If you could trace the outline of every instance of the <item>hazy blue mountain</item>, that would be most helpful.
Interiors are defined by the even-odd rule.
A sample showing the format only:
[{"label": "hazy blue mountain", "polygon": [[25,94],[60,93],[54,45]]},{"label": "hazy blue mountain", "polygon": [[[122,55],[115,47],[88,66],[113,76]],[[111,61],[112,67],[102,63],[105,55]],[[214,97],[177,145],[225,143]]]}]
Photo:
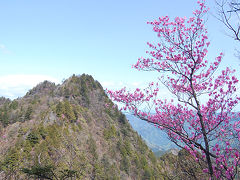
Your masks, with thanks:
[{"label": "hazy blue mountain", "polygon": [[[151,150],[156,154],[154,155],[160,156],[165,153],[170,151],[179,149],[179,147],[178,147],[168,139],[168,137],[165,132],[162,131],[154,126],[154,125],[140,119],[130,114],[126,114],[126,116],[133,129],[146,141],[146,143]],[[230,140],[230,141],[233,146],[234,143],[234,146],[232,147],[239,148],[240,146],[240,144],[238,140],[234,139]],[[234,121],[239,121],[239,118],[231,120],[233,121],[232,123],[236,122]],[[213,144],[217,143],[221,143],[216,140],[212,142]]]},{"label": "hazy blue mountain", "polygon": [[145,140],[147,144],[152,150],[155,153],[159,151],[163,152],[168,151],[171,149],[173,149],[177,148],[177,146],[169,140],[165,132],[164,132],[157,128],[153,125],[145,121],[141,120],[134,116],[129,114],[126,114],[126,116],[133,129],[138,132],[139,135]]}]

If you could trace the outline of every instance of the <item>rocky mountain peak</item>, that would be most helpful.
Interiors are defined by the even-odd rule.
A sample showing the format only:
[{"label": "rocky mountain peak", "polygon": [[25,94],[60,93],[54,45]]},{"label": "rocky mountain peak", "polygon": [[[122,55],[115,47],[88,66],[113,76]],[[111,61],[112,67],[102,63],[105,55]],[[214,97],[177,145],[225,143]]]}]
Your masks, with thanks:
[{"label": "rocky mountain peak", "polygon": [[33,96],[37,94],[46,94],[54,90],[56,87],[55,83],[45,80],[45,81],[40,83],[36,86],[30,90],[29,91],[26,95],[27,96]]},{"label": "rocky mountain peak", "polygon": [[[46,177],[49,179],[63,179],[65,176],[72,179],[144,179],[157,178],[158,176],[156,163],[157,161],[154,155],[137,133],[133,131],[125,116],[116,108],[107,96],[99,82],[95,81],[92,76],[84,74],[80,76],[74,75],[59,85],[46,81],[38,85],[28,92],[24,97],[5,103],[5,108],[0,108],[0,145],[0,179],[16,179],[39,178]],[[40,172],[39,176],[35,175]]]}]

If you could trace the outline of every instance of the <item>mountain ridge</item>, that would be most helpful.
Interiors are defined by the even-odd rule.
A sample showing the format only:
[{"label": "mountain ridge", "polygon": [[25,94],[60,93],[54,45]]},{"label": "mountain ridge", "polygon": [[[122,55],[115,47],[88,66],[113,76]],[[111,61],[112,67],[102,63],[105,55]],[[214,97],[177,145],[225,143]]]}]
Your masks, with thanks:
[{"label": "mountain ridge", "polygon": [[84,74],[80,76],[74,75],[59,85],[46,81],[42,82],[30,90],[24,97],[16,99],[12,101],[3,98],[0,104],[0,134],[1,138],[0,157],[0,179],[24,179],[29,178],[70,179],[143,179],[160,178],[160,170],[155,156],[136,132],[132,130],[124,114],[117,110],[114,105],[105,93],[100,83],[94,80],[91,76]]}]

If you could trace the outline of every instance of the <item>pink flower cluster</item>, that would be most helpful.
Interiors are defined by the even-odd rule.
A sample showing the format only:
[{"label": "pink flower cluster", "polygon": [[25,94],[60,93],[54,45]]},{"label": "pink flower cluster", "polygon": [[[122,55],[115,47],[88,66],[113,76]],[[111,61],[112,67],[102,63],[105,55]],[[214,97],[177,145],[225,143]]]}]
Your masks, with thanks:
[{"label": "pink flower cluster", "polygon": [[[203,17],[208,11],[204,0],[198,1],[199,9],[193,12],[193,17],[187,18],[176,17],[172,22],[168,16],[161,17],[157,20],[147,23],[153,26],[153,31],[157,33],[159,40],[156,44],[148,42],[148,45],[151,50],[146,52],[149,56],[148,58],[139,58],[137,62],[133,67],[138,70],[149,71],[156,71],[160,73],[159,81],[166,86],[173,95],[177,98],[179,103],[176,105],[173,101],[163,100],[160,99],[159,89],[160,83],[151,82],[147,88],[142,90],[138,88],[133,92],[129,92],[124,88],[117,91],[108,90],[108,94],[113,100],[124,104],[123,110],[128,110],[141,119],[153,123],[157,127],[166,132],[171,140],[179,146],[186,149],[195,157],[196,161],[206,162],[209,167],[203,171],[209,173],[211,177],[233,179],[238,171],[240,163],[239,155],[240,145],[240,124],[239,120],[232,120],[239,118],[240,114],[232,112],[234,108],[239,102],[240,98],[234,94],[237,90],[238,79],[233,75],[234,71],[229,68],[224,69],[221,74],[215,77],[214,74],[222,60],[223,54],[221,53],[216,59],[211,62],[206,60],[207,50],[210,43],[207,36],[207,31],[205,27]],[[201,103],[201,96],[208,98],[207,103]],[[146,108],[142,108],[147,106],[150,110],[146,112]]]}]

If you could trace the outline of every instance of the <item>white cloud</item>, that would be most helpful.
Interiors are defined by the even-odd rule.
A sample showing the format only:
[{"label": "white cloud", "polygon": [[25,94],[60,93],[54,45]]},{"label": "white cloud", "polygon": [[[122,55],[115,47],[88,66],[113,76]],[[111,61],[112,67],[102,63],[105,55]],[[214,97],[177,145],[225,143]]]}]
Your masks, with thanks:
[{"label": "white cloud", "polygon": [[103,87],[111,87],[115,86],[115,83],[113,82],[107,81],[105,81],[101,83]]},{"label": "white cloud", "polygon": [[0,44],[0,48],[1,52],[8,54],[11,53],[6,47],[4,44]]},{"label": "white cloud", "polygon": [[143,84],[139,82],[134,82],[133,81],[132,86],[138,87]]},{"label": "white cloud", "polygon": [[5,45],[1,44],[0,45],[0,49],[5,49]]},{"label": "white cloud", "polygon": [[0,76],[0,96],[3,96],[12,99],[25,95],[27,91],[35,86],[41,82],[42,82],[45,80],[51,81],[52,82],[59,83],[59,80],[55,78],[49,76],[43,75],[8,75],[4,76]]}]

